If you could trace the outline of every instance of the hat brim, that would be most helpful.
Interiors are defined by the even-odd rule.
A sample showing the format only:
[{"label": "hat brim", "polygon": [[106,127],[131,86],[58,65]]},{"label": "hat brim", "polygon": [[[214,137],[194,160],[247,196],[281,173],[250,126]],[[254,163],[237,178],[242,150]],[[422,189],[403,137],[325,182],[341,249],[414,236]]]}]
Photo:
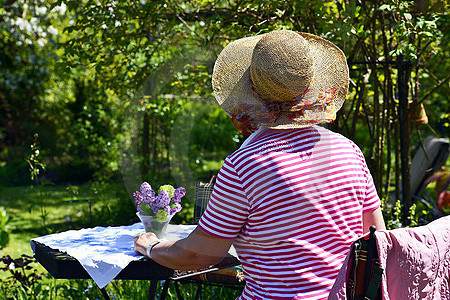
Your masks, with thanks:
[{"label": "hat brim", "polygon": [[[250,70],[249,70],[252,58],[253,50],[258,42],[265,34],[255,36],[242,38],[227,45],[220,54],[216,61],[213,72],[212,83],[215,97],[219,104],[229,116],[232,116],[233,109],[235,109],[237,105],[265,109],[265,105],[258,95],[251,87]],[[309,90],[303,97],[303,101],[317,99],[320,93],[330,89],[335,89],[334,108],[336,113],[342,106],[348,93],[349,73],[345,55],[339,48],[332,43],[326,40],[312,34],[297,32],[300,35],[309,43],[311,52],[313,59],[313,75]],[[275,129],[296,128],[308,127],[322,122],[321,120],[307,121],[295,121],[285,113],[281,113],[275,121],[261,126]]]}]

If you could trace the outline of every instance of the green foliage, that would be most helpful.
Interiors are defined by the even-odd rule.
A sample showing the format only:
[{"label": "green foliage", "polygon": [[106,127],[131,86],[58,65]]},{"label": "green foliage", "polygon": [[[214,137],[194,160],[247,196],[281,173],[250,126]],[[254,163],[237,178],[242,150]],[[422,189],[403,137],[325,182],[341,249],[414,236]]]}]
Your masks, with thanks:
[{"label": "green foliage", "polygon": [[40,155],[40,151],[38,148],[37,144],[38,134],[35,134],[34,139],[35,137],[35,139],[34,143],[30,146],[31,148],[31,153],[27,161],[29,165],[31,180],[36,182],[37,183],[39,182],[38,177],[41,172],[45,170],[46,166],[41,160],[39,156]]},{"label": "green foliage", "polygon": [[[40,299],[44,300],[55,299],[100,299],[103,297],[100,291],[92,280],[57,280],[56,279],[42,277],[31,291],[16,285],[9,286],[4,282],[0,281],[0,286],[5,293],[0,294],[0,300],[21,299]],[[150,281],[134,280],[120,280],[111,282],[105,289],[108,296],[112,299],[147,299],[150,285]],[[225,287],[215,286],[204,286],[202,292],[204,299],[234,299],[240,295],[241,291]],[[197,293],[197,284],[182,284],[180,289],[182,294],[185,299],[193,299]],[[167,299],[178,299],[172,284],[168,292]],[[162,292],[164,281],[160,281],[155,292],[158,296]]]},{"label": "green foliage", "polygon": [[[442,36],[442,32],[438,26],[438,22],[444,21],[444,16],[437,14],[436,11],[424,11],[417,8],[413,2],[403,1],[386,1],[389,3],[381,5],[379,9],[383,11],[387,11],[389,16],[400,21],[396,23],[394,33],[400,44],[398,48],[391,51],[389,55],[397,55],[404,54],[407,59],[416,60],[418,59],[418,50],[420,50],[420,45],[414,43],[421,40],[419,39],[423,37],[427,39],[427,43],[431,44],[439,41]],[[437,50],[434,48],[433,52]]]},{"label": "green foliage", "polygon": [[[27,170],[23,164],[18,169],[11,166],[24,157],[24,145],[31,143],[36,132],[40,135],[42,150],[40,154],[47,158],[45,162],[49,167],[45,175],[51,177],[56,182],[71,180],[86,180],[93,177],[99,180],[107,180],[118,175],[119,163],[119,137],[121,130],[121,113],[126,107],[113,92],[104,89],[104,85],[91,79],[95,74],[83,66],[65,70],[68,65],[59,58],[63,49],[56,47],[59,41],[67,39],[62,29],[69,25],[70,15],[66,14],[66,5],[62,4],[50,7],[49,1],[27,2],[13,1],[5,3],[0,10],[0,69],[2,74],[0,82],[0,121],[0,166],[5,173],[12,171],[22,174]],[[2,181],[10,184],[27,183],[18,175],[13,178],[8,178],[8,174],[4,175],[0,173]],[[36,172],[44,171],[37,166]]]},{"label": "green foliage", "polygon": [[[5,146],[12,147],[29,143],[32,138],[32,134],[35,124],[44,121],[39,114],[39,108],[45,89],[45,84],[49,78],[54,61],[58,58],[55,50],[55,42],[59,30],[54,26],[58,22],[51,22],[60,19],[61,11],[48,11],[46,4],[42,1],[37,2],[33,1],[4,1],[0,11],[0,70],[2,80],[0,80],[0,113],[1,117],[0,122],[0,152],[5,149]],[[18,155],[13,151],[8,153],[13,157]]]},{"label": "green foliage", "polygon": [[[45,206],[43,204],[49,196],[47,193],[43,192],[42,187],[51,184],[51,182],[40,180],[41,171],[45,170],[46,166],[42,161],[40,157],[40,152],[38,146],[38,134],[34,135],[35,140],[31,146],[31,153],[27,160],[29,167],[30,176],[35,185],[34,184],[33,189],[35,186],[38,190],[38,202],[42,205],[39,205],[40,216],[44,226],[49,234],[51,231],[47,225],[47,221],[48,213]],[[30,203],[29,210],[30,212],[37,205],[35,200]]]},{"label": "green foliage", "polygon": [[[2,194],[2,199],[7,199],[6,213],[0,208],[0,249],[9,233],[11,241],[5,249],[10,251],[18,233],[28,245],[30,231],[35,235],[95,225],[121,225],[138,222],[127,188],[133,185],[126,180],[129,171],[133,180],[186,186],[188,193],[181,212],[174,216],[173,222],[187,224],[192,216],[194,182],[220,167],[225,157],[237,148],[244,138],[234,128],[228,117],[215,103],[210,82],[215,58],[222,48],[234,39],[278,29],[290,29],[316,34],[337,44],[351,61],[397,61],[399,54],[412,61],[409,95],[412,115],[422,103],[428,113],[429,127],[412,124],[411,139],[414,145],[422,134],[448,134],[449,122],[448,80],[449,48],[447,5],[444,1],[383,1],[278,1],[215,1],[205,0],[183,1],[140,1],[45,0],[41,1],[3,1],[0,10],[0,180],[4,184],[29,184],[27,173],[28,168],[35,186]],[[398,73],[395,65],[380,65],[384,69],[376,69],[375,65],[359,65],[350,67],[350,94],[333,128],[354,140],[363,150],[382,198],[388,200],[389,186],[398,171],[398,101],[395,97]],[[11,284],[1,280],[0,287],[9,298],[62,299],[101,298],[92,281],[59,281],[43,278],[24,286],[18,280]],[[146,298],[148,282],[117,281],[107,290],[112,297],[135,299]],[[388,229],[404,226],[401,201],[391,205],[384,200],[383,211]],[[406,218],[412,227],[430,219],[430,208],[417,203]],[[215,289],[204,289],[205,298],[234,298],[241,293]],[[193,285],[182,290],[187,299],[197,292]],[[49,177],[53,182],[69,184],[68,194],[64,187],[47,185]],[[86,203],[92,204],[92,219],[87,217],[89,207]],[[40,274],[26,270],[24,276],[32,280],[29,274]],[[91,179],[91,185],[74,185]],[[126,185],[116,184],[121,175]],[[39,149],[34,134],[39,133]],[[67,202],[87,199],[91,202]]]},{"label": "green foliage", "polygon": [[384,210],[385,215],[384,216],[386,227],[388,230],[402,227],[403,226],[402,221],[402,205],[400,200],[397,200],[391,211],[388,211]]},{"label": "green foliage", "polygon": [[119,168],[118,158],[120,155],[120,147],[119,149],[122,115],[124,108],[123,103],[110,91],[105,91],[98,87],[98,83],[90,81],[83,82],[77,81],[75,85],[75,101],[68,104],[69,114],[73,122],[70,127],[66,127],[66,137],[70,142],[63,147],[64,140],[60,140],[63,155],[65,159],[72,158],[66,163],[81,167],[85,166],[92,172],[91,176],[98,180],[108,180],[117,175]]},{"label": "green foliage", "polygon": [[9,274],[4,281],[0,279],[0,287],[5,298],[10,299],[28,299],[29,297],[33,297],[39,294],[40,286],[37,284],[41,281],[44,274],[38,273],[36,267],[37,263],[33,257],[26,255],[21,255],[21,257],[14,259],[8,255],[0,258],[0,262],[3,264],[0,270]]},{"label": "green foliage", "polygon": [[11,221],[11,216],[8,216],[6,211],[4,207],[0,207],[0,250],[8,245],[10,239],[9,234],[9,225],[8,225]]},{"label": "green foliage", "polygon": [[409,221],[409,225],[412,227],[419,225],[418,219],[418,215],[416,215],[416,204],[413,204],[410,208],[408,219]]},{"label": "green foliage", "polygon": [[404,227],[414,227],[424,225],[429,222],[433,220],[430,212],[433,207],[427,207],[424,209],[422,202],[415,203],[410,207],[408,217],[407,215],[408,224],[402,224],[403,216],[403,205],[400,200],[396,201],[394,206],[388,204],[383,199],[382,204],[382,208],[383,216],[385,221],[386,227],[389,230]]},{"label": "green foliage", "polygon": [[78,194],[79,196],[79,186],[72,185],[68,185],[66,189],[73,197],[77,197]]},{"label": "green foliage", "polygon": [[[29,109],[11,109],[20,106],[2,106],[7,116],[9,107],[12,113],[6,120],[29,120],[29,124],[37,124],[49,169],[48,174],[61,182],[72,180],[94,179],[100,182],[118,178],[123,157],[122,149],[139,148],[128,158],[138,162],[142,174],[167,173],[171,160],[171,136],[178,118],[195,102],[213,106],[210,80],[215,57],[228,42],[240,37],[284,28],[314,33],[331,40],[344,50],[350,61],[373,60],[394,61],[399,54],[416,59],[419,68],[413,75],[411,97],[427,107],[441,106],[441,110],[430,110],[429,120],[433,127],[446,128],[445,68],[440,68],[448,55],[448,37],[442,34],[447,25],[443,1],[435,1],[424,7],[409,1],[388,1],[381,4],[367,1],[246,1],[232,2],[196,1],[92,1],[58,0],[43,14],[46,2],[27,4],[15,2],[1,10],[4,18],[2,36],[10,62],[13,53],[26,54],[32,50],[47,73],[44,77],[35,69],[25,72],[26,78],[36,76],[42,80],[36,88],[21,88],[20,93],[33,89],[33,96],[20,103],[32,103]],[[378,186],[390,171],[388,166],[384,167],[382,156],[387,156],[385,142],[390,137],[379,128],[389,127],[383,124],[396,121],[396,114],[386,115],[383,111],[394,111],[396,106],[392,90],[395,85],[395,70],[368,73],[369,67],[363,66],[360,71],[352,68],[351,76],[358,88],[353,89],[335,128],[356,141],[366,153]],[[216,112],[197,118],[198,114],[191,113],[191,119],[196,118],[190,141],[190,169],[200,170],[210,162],[219,161],[242,140],[223,113]],[[26,131],[10,132],[15,126],[0,124],[0,137],[5,141],[31,141],[32,134]],[[13,151],[5,152],[13,146],[0,144],[0,167],[2,160],[10,165]],[[25,59],[7,65],[12,74],[24,74]],[[28,29],[37,23],[38,40],[34,42]],[[18,24],[20,34],[12,34],[11,29]],[[29,50],[16,46],[31,42]],[[390,110],[381,105],[393,102]],[[12,117],[24,113],[30,115],[22,118]],[[138,122],[139,132],[131,132]],[[60,46],[56,51],[50,45]],[[360,80],[368,75],[366,83]]]},{"label": "green foliage", "polygon": [[152,216],[154,215],[153,211],[150,207],[150,205],[146,203],[142,203],[141,205],[140,203],[140,209],[141,209],[143,214],[145,215]]}]

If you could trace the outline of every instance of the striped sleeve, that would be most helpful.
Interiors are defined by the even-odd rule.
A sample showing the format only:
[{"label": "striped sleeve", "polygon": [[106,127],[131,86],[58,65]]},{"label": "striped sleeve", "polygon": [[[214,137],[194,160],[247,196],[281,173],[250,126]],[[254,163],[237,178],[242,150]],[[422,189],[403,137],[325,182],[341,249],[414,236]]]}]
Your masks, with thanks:
[{"label": "striped sleeve", "polygon": [[374,183],[373,178],[368,167],[364,156],[362,152],[357,145],[353,142],[349,140],[355,151],[360,160],[360,163],[363,169],[366,178],[365,187],[365,196],[363,200],[363,212],[369,212],[374,210],[380,207],[381,203]]},{"label": "striped sleeve", "polygon": [[367,212],[372,211],[380,207],[381,202],[378,195],[371,175],[367,168],[367,166],[365,166],[366,170],[366,191],[365,200],[363,206],[363,212]]},{"label": "striped sleeve", "polygon": [[198,227],[207,234],[218,238],[229,239],[235,239],[239,234],[247,219],[249,211],[249,204],[245,194],[243,186],[231,160],[227,158],[218,175],[210,200],[206,209],[199,222]]}]

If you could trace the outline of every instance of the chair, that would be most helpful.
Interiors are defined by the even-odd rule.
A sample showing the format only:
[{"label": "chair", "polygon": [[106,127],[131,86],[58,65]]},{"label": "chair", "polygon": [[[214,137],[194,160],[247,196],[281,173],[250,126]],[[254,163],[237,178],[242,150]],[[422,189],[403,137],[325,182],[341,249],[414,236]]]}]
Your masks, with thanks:
[{"label": "chair", "polygon": [[375,236],[374,234],[376,230],[375,226],[370,226],[370,233],[367,239],[365,237],[361,238],[354,242],[349,259],[349,263],[350,268],[348,272],[349,275],[346,284],[346,299],[351,300],[376,300],[381,299],[381,291],[380,289],[381,277],[383,270],[380,266],[376,244]]},{"label": "chair", "polygon": [[206,208],[208,203],[215,184],[216,176],[214,173],[210,172],[210,177],[208,182],[196,182],[195,192],[194,215],[192,222],[193,224],[197,224]]},{"label": "chair", "polygon": [[431,136],[429,136],[418,146],[412,159],[410,168],[411,180],[410,182],[411,194],[420,197],[423,193],[426,187],[425,182],[432,174],[440,170],[441,167],[445,164],[449,155],[450,147],[449,139],[438,138]]},{"label": "chair", "polygon": [[412,159],[410,169],[411,178],[410,185],[412,198],[424,204],[429,210],[434,220],[444,215],[437,207],[434,199],[426,192],[427,180],[436,172],[440,170],[442,166],[444,166],[449,155],[450,145],[448,139],[438,138],[431,136],[429,136],[418,146]]},{"label": "chair", "polygon": [[411,228],[401,228],[375,232],[375,228],[372,228],[369,237],[358,239],[352,246],[336,279],[329,296],[328,300],[367,299],[447,299],[450,295],[450,216],[445,216],[425,225]]},{"label": "chair", "polygon": [[[410,170],[410,186],[411,196],[413,199],[422,203],[428,208],[432,215],[433,219],[436,219],[443,216],[436,206],[435,202],[430,195],[426,193],[427,180],[445,164],[450,152],[450,144],[448,139],[440,138],[429,136],[416,147],[411,161]],[[394,192],[390,192],[390,201],[393,205],[397,199],[395,199]]]},{"label": "chair", "polygon": [[[174,276],[171,279],[164,282],[163,288],[160,299],[165,299],[171,282],[172,280],[174,283],[175,291],[179,300],[183,299],[179,288],[179,284],[197,284],[197,290],[195,299],[203,299],[202,295],[203,285],[216,286],[221,286],[236,289],[242,289],[245,285],[243,277],[242,268],[240,262],[235,257],[228,255],[218,264],[210,268],[193,271],[176,271]],[[197,224],[206,208],[215,184],[216,176],[211,170],[208,182],[197,182],[195,189],[194,216],[191,224]],[[153,299],[154,295],[148,297]]]}]

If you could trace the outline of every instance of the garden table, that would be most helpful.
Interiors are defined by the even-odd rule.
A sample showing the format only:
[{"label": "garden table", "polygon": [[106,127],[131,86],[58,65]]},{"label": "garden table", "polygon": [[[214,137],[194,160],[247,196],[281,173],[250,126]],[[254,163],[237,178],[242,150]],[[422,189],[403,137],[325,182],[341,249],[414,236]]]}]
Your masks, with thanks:
[{"label": "garden table", "polygon": [[[77,258],[67,253],[67,248],[59,241],[69,239],[68,235],[80,234],[86,236],[90,229],[83,229],[79,231],[71,231],[42,237],[31,240],[31,245],[36,259],[55,279],[94,279],[101,291],[105,299],[110,299],[105,289],[106,284],[112,279],[121,280],[151,280],[148,299],[155,299],[157,284],[159,280],[165,280],[164,286],[161,295],[161,299],[165,298],[171,281],[177,282],[197,278],[207,273],[239,265],[240,263],[232,248],[231,253],[234,255],[229,254],[219,264],[201,270],[190,272],[183,272],[171,269],[158,264],[152,260],[138,255],[128,261],[119,268],[113,271],[118,274],[110,275],[109,279],[98,279],[99,274],[95,275],[83,259]],[[134,232],[133,230],[140,229],[141,224],[135,224],[130,226],[112,227],[105,228],[99,227],[91,229],[96,232],[101,231],[108,231],[114,234],[115,228],[119,232],[123,232],[123,229],[132,229],[126,240],[127,248],[132,247]],[[187,231],[185,225],[169,225],[169,235],[183,231],[184,233],[192,231],[195,226],[189,226]],[[89,251],[89,239],[84,242],[79,238],[71,238],[85,251]],[[94,266],[96,269],[104,263],[96,260]],[[111,242],[106,244],[105,248],[112,247],[117,248]],[[179,298],[182,298],[178,289],[178,285],[175,284],[176,291]],[[117,237],[122,242],[124,237]],[[93,259],[95,260],[95,253],[93,253]],[[111,271],[105,270],[106,274]],[[134,254],[133,248],[130,251]],[[77,256],[77,252],[72,252]],[[89,253],[84,255],[89,257]],[[93,244],[92,248],[96,248]]]}]

